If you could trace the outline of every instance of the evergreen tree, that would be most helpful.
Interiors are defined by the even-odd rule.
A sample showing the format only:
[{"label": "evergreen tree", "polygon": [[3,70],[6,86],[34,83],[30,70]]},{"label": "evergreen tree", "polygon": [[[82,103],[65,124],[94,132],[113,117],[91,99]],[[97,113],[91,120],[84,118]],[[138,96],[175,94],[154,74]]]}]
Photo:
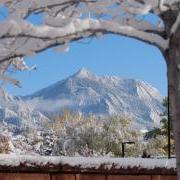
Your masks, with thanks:
[{"label": "evergreen tree", "polygon": [[[168,99],[166,96],[163,100],[163,105],[165,109],[163,113],[161,114],[162,118],[160,122],[161,123],[161,127],[159,128],[154,128],[146,133],[145,135],[145,139],[151,141],[153,140],[151,139],[157,140],[158,136],[160,139],[160,136],[164,136],[165,139],[168,139]],[[173,154],[175,153],[174,142],[174,137],[172,131],[172,122],[170,125],[170,133],[171,131],[170,135],[171,141],[170,139],[171,143],[171,153]],[[168,150],[168,140],[166,140],[165,143],[161,144],[160,142],[160,145],[162,145],[162,149],[163,149],[167,155]]]},{"label": "evergreen tree", "polygon": [[55,132],[54,134],[53,130],[48,130],[42,133],[43,139],[42,145],[40,147],[40,154],[42,155],[51,156],[53,152],[54,144],[54,143],[56,139]]}]

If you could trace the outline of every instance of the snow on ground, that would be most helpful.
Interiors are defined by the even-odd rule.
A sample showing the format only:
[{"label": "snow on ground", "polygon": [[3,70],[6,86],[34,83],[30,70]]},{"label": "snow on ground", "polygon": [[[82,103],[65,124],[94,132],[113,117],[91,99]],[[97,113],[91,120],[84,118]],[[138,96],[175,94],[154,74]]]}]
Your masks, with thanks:
[{"label": "snow on ground", "polygon": [[0,155],[0,166],[3,167],[17,167],[23,164],[27,167],[42,167],[50,165],[52,166],[67,165],[71,167],[77,167],[87,169],[98,169],[102,167],[103,164],[103,169],[105,169],[110,170],[111,168],[116,169],[121,169],[121,168],[125,169],[134,168],[143,169],[147,169],[152,170],[158,168],[172,169],[176,170],[176,161],[173,157],[173,159],[154,159],[132,158],[96,158],[88,157],[90,158],[84,157],[58,157],[56,156],[52,157],[38,156],[12,155]]}]

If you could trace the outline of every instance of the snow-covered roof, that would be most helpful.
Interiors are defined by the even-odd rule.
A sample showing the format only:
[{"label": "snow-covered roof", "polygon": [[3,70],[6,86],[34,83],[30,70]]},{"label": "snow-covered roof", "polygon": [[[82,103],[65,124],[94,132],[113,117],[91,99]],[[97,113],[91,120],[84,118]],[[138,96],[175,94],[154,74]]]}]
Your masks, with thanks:
[{"label": "snow-covered roof", "polygon": [[40,156],[4,155],[0,155],[0,171],[6,171],[10,170],[11,171],[26,171],[60,172],[71,172],[75,173],[77,172],[104,173],[102,172],[113,174],[172,174],[176,174],[176,159],[154,159],[132,158],[94,158],[88,157],[90,158],[80,157],[48,157]]}]

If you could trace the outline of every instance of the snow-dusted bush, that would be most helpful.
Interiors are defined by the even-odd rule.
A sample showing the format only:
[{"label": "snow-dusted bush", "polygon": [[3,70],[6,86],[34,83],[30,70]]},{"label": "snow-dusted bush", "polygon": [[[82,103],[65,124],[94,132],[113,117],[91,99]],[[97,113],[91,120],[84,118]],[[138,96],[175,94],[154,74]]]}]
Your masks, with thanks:
[{"label": "snow-dusted bush", "polygon": [[152,138],[148,140],[146,146],[148,150],[149,153],[154,156],[165,155],[167,155],[167,153],[164,148],[164,145],[167,144],[167,137],[162,135],[159,135],[154,138]]},{"label": "snow-dusted bush", "polygon": [[72,114],[67,112],[63,115],[54,117],[54,122],[50,125],[56,133],[58,138],[55,142],[53,153],[55,155],[65,155],[72,156],[76,155],[89,156],[102,156],[106,155],[117,156],[122,156],[122,142],[127,141],[131,141],[135,142],[135,145],[127,145],[128,151],[127,155],[132,155],[136,156],[142,153],[140,142],[142,139],[140,135],[137,131],[132,128],[130,120],[128,118],[124,118],[117,116],[100,117],[94,116],[83,116],[79,114]]}]

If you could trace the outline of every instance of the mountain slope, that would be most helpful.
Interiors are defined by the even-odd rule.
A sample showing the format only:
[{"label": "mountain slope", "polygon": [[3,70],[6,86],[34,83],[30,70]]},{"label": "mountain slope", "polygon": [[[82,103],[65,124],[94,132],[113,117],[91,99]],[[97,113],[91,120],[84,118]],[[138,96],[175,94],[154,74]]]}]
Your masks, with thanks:
[{"label": "mountain slope", "polygon": [[64,80],[58,82],[50,86],[25,97],[23,98],[26,99],[31,100],[31,103],[34,103],[37,109],[43,112],[50,113],[48,112],[54,113],[58,112],[65,108],[80,112],[87,114],[106,115],[117,114],[130,117],[133,121],[145,127],[150,127],[158,125],[160,121],[160,115],[163,111],[162,98],[158,91],[153,87],[147,83],[139,80],[129,79],[123,79],[118,77],[114,77],[105,76],[101,77],[96,75],[89,71],[83,68],[75,74]]},{"label": "mountain slope", "polygon": [[48,121],[48,118],[41,113],[37,110],[33,109],[28,103],[23,101],[21,98],[12,96],[6,92],[2,89],[0,89],[0,123],[3,123],[6,127],[11,129],[12,131],[16,131],[16,129],[22,130],[25,131],[28,129],[41,129],[44,122]]}]

